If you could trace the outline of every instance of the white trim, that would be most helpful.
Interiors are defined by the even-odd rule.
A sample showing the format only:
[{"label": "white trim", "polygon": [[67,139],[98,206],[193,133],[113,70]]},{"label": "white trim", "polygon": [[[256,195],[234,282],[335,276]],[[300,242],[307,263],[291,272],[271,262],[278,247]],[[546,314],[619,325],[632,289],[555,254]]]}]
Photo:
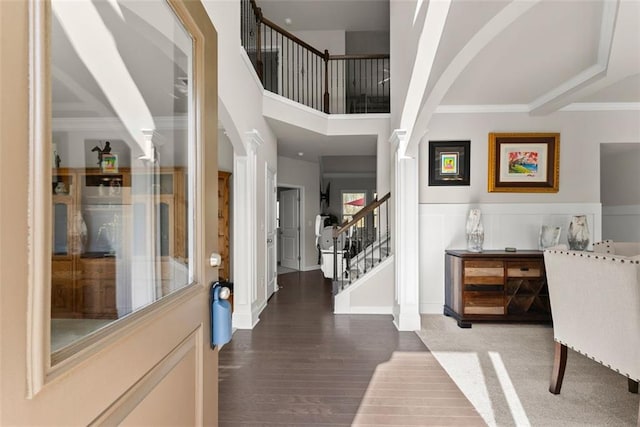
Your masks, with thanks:
[{"label": "white trim", "polygon": [[576,93],[590,84],[606,76],[609,66],[610,55],[615,31],[615,25],[619,4],[619,0],[605,1],[603,7],[598,48],[598,52],[596,63],[590,66],[530,103],[531,113],[536,115],[547,114],[556,111],[570,103]]},{"label": "white trim", "polygon": [[530,109],[528,105],[524,104],[488,104],[484,105],[440,105],[434,110],[434,114],[443,114],[484,113],[529,113]]},{"label": "white trim", "polygon": [[640,111],[640,102],[614,102],[588,103],[576,103],[570,104],[560,109],[559,111]]},{"label": "white trim", "polygon": [[394,189],[393,193],[394,199],[393,209],[394,215],[392,236],[394,236],[395,270],[394,324],[401,331],[409,331],[420,329],[419,300],[419,237],[418,192],[418,159],[405,156],[409,137],[404,129],[397,129],[393,131],[391,140],[394,152],[393,165]]},{"label": "white trim", "polygon": [[[528,113],[532,112],[532,108],[526,104],[480,104],[476,105],[440,105],[435,109],[434,114],[471,114],[494,113]],[[640,111],[640,102],[593,102],[591,103],[583,102],[568,104],[557,111],[566,112],[610,111]]]},{"label": "white trim", "polygon": [[321,269],[321,265],[313,265],[309,266],[305,266],[299,271],[312,271]]},{"label": "white trim", "polygon": [[389,315],[393,315],[393,310],[392,306],[355,306],[351,308],[349,314],[370,314]]}]

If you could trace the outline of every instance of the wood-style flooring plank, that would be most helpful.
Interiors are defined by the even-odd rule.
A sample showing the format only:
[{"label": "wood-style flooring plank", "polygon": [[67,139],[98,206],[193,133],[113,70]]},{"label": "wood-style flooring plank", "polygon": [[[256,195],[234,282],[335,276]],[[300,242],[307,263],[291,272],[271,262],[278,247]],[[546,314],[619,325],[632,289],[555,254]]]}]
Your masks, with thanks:
[{"label": "wood-style flooring plank", "polygon": [[397,332],[389,315],[332,315],[331,283],[318,271],[302,273],[288,273],[277,278],[281,288],[270,300],[253,331],[237,330],[231,342],[223,347],[219,355],[219,426],[344,426],[423,425],[466,426],[485,425],[480,416],[416,335],[411,332]]}]

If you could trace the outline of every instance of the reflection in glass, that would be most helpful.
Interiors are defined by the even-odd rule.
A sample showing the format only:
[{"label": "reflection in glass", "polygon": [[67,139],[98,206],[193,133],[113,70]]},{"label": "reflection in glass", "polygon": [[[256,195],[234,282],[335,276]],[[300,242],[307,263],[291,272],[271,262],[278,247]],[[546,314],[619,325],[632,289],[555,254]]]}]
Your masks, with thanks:
[{"label": "reflection in glass", "polygon": [[67,226],[68,220],[68,212],[67,205],[62,203],[54,203],[53,216],[53,255],[66,255],[68,252]]},{"label": "reflection in glass", "polygon": [[55,160],[52,175],[53,220],[52,257],[52,350],[56,352],[103,327],[191,283],[193,274],[188,252],[191,245],[192,215],[188,212],[192,190],[188,177],[193,145],[189,130],[191,97],[192,41],[167,3],[126,0],[115,2],[75,2],[52,0],[52,111]]}]

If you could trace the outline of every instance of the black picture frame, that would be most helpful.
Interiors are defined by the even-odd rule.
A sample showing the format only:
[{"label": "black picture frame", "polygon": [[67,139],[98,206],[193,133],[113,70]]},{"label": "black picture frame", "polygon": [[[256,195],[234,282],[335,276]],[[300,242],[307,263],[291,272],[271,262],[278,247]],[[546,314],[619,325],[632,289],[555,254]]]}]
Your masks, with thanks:
[{"label": "black picture frame", "polygon": [[470,140],[464,140],[462,141],[429,141],[429,169],[428,186],[470,186]]}]

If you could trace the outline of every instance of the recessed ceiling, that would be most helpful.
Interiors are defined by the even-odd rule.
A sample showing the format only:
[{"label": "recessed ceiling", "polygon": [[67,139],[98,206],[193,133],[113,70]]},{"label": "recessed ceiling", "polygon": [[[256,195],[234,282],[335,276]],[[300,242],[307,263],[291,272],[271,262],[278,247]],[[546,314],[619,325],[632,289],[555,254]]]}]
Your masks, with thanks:
[{"label": "recessed ceiling", "polygon": [[[270,118],[266,118],[271,128],[278,137],[278,156],[286,157],[304,160],[317,163],[320,157],[331,155],[336,156],[376,156],[377,136],[372,135],[342,136],[327,136],[316,133],[304,128],[299,127]],[[304,152],[303,156],[298,155],[299,152]]]},{"label": "recessed ceiling", "polygon": [[[389,0],[257,0],[257,4],[262,10],[264,16],[289,31],[319,31],[323,30],[366,31],[389,31]],[[290,26],[284,21],[288,18],[292,20]]]},{"label": "recessed ceiling", "polygon": [[457,79],[441,103],[448,105],[505,104],[528,104],[596,63],[598,52],[603,5],[602,1],[578,2],[555,2],[541,2],[514,22],[486,46],[472,61]]}]

